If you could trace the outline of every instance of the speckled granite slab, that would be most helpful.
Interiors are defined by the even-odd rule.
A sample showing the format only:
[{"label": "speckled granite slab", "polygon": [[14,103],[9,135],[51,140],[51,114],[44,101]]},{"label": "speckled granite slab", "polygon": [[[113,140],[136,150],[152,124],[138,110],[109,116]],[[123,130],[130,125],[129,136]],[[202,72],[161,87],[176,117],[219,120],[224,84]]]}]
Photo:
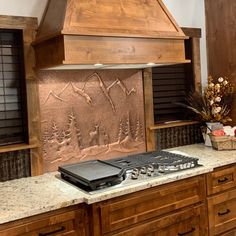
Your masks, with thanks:
[{"label": "speckled granite slab", "polygon": [[84,197],[83,193],[79,191],[75,188],[64,182],[55,177],[55,173],[53,174],[45,174],[41,176],[25,178],[0,183],[0,224],[18,219],[19,219],[58,209],[68,206],[80,203],[84,201]]},{"label": "speckled granite slab", "polygon": [[199,159],[199,163],[204,165],[206,167],[216,168],[222,166],[234,163],[236,163],[236,150],[222,151],[218,151],[206,146],[202,144],[193,144],[195,145],[190,145],[178,147],[170,149],[168,150],[173,151],[173,150],[177,151],[180,151],[191,156],[200,158]]},{"label": "speckled granite slab", "polygon": [[137,191],[172,182],[178,180],[202,174],[210,172],[215,168],[236,162],[236,151],[217,151],[205,146],[201,144],[196,144],[170,149],[168,150],[199,158],[199,163],[204,165],[201,167],[195,168],[145,180],[130,181],[127,185],[122,182],[121,184],[101,190],[94,191],[93,193],[88,193],[76,187],[61,180],[59,174],[56,172],[35,177],[26,178],[0,183],[0,224],[19,219],[31,216],[84,202],[90,204],[112,198]]}]

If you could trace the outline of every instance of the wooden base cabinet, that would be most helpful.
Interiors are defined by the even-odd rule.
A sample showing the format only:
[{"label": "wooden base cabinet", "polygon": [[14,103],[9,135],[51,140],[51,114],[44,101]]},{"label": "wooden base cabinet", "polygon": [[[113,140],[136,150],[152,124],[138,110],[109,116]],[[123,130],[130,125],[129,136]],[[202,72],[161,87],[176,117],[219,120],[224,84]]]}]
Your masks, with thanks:
[{"label": "wooden base cabinet", "polygon": [[207,190],[208,196],[207,201],[208,209],[209,231],[209,235],[212,236],[218,235],[221,236],[236,236],[236,165],[229,165],[227,166],[215,169],[212,173],[207,174]]},{"label": "wooden base cabinet", "polygon": [[89,236],[88,229],[88,220],[86,208],[78,206],[70,207],[55,211],[50,212],[16,221],[0,225],[0,236],[60,236]]},{"label": "wooden base cabinet", "polygon": [[233,189],[233,190],[208,198],[208,209],[209,221],[210,235],[223,235],[221,234],[236,227],[236,189]]},{"label": "wooden base cabinet", "polygon": [[109,235],[116,236],[173,236],[207,236],[207,230],[205,214],[205,206],[201,205],[196,207],[188,208],[184,210],[171,214],[167,215],[167,216],[148,221],[148,222],[140,224],[136,226],[118,233],[114,233]]},{"label": "wooden base cabinet", "polygon": [[93,226],[94,224],[93,236],[126,236],[133,235],[131,236],[168,235],[172,236],[191,235],[207,236],[207,225],[203,223],[208,221],[206,219],[204,200],[206,198],[205,179],[204,175],[195,177],[160,186],[155,187],[98,203],[93,205]]}]

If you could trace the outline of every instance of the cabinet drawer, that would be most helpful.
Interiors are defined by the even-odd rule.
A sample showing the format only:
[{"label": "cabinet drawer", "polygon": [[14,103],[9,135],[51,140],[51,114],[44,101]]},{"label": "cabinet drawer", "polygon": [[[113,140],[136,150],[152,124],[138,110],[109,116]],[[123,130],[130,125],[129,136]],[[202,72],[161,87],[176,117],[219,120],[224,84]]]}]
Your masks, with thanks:
[{"label": "cabinet drawer", "polygon": [[196,207],[190,207],[186,209],[173,214],[170,214],[166,216],[138,225],[134,227],[115,234],[111,234],[109,235],[116,236],[156,236],[169,236],[167,235],[174,236],[208,236],[205,215],[206,217],[204,205]]},{"label": "cabinet drawer", "polygon": [[75,223],[73,218],[72,220],[66,221],[61,223],[55,224],[51,226],[47,226],[43,228],[39,227],[41,228],[31,231],[30,229],[30,232],[22,234],[25,236],[45,236],[64,235],[71,235],[75,236],[76,234],[75,227]]},{"label": "cabinet drawer", "polygon": [[216,196],[208,198],[208,207],[209,223],[210,235],[222,235],[222,233],[232,229],[235,228],[236,224],[236,189],[235,189],[230,191],[228,191],[224,193],[216,195]]},{"label": "cabinet drawer", "polygon": [[75,235],[85,236],[87,231],[87,213],[82,209],[74,210],[62,213],[50,213],[50,217],[48,214],[43,214],[38,216],[32,217],[14,222],[10,224],[6,224],[6,226],[1,226],[5,229],[0,228],[0,235],[3,236],[49,236],[59,235],[68,236],[77,236]]},{"label": "cabinet drawer", "polygon": [[217,193],[221,191],[229,189],[236,186],[236,167],[230,166],[232,167],[226,167],[218,169],[211,173],[207,174],[207,194],[209,195]]},{"label": "cabinet drawer", "polygon": [[120,197],[116,199],[110,200],[106,202],[99,205],[100,210],[101,232],[105,233],[123,228],[140,222],[172,211],[193,204],[197,203],[201,201],[205,198],[205,180],[204,176],[200,176],[196,177],[183,180],[162,186],[160,186]]}]

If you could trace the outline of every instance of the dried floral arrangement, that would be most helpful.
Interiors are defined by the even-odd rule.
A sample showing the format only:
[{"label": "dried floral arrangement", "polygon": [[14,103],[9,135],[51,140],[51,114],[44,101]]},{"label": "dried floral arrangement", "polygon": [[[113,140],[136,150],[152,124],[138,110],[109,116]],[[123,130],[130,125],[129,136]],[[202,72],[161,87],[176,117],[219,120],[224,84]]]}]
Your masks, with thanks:
[{"label": "dried floral arrangement", "polygon": [[207,86],[202,93],[196,91],[189,94],[186,99],[188,105],[183,106],[194,112],[199,120],[205,122],[220,122],[225,125],[226,123],[232,121],[229,115],[230,111],[230,106],[232,102],[233,96],[234,87],[227,77],[214,78],[211,76],[208,77],[208,82]]}]

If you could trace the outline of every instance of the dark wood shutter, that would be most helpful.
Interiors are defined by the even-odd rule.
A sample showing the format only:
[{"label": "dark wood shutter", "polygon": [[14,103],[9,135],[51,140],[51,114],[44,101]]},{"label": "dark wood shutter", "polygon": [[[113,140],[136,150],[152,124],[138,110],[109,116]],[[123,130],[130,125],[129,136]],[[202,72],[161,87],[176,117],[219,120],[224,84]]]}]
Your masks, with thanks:
[{"label": "dark wood shutter", "polygon": [[179,102],[184,103],[186,95],[187,89],[186,83],[185,68],[184,64],[179,64],[177,65],[161,66],[153,69],[153,87],[154,117],[155,123],[164,122],[162,121],[182,120],[184,116],[183,115],[184,109],[180,106],[174,103]]},{"label": "dark wood shutter", "polygon": [[27,131],[26,100],[25,83],[24,74],[23,41],[23,34],[21,30],[5,30],[1,29],[0,32],[0,145],[5,145],[19,143],[23,143],[27,142]]}]

